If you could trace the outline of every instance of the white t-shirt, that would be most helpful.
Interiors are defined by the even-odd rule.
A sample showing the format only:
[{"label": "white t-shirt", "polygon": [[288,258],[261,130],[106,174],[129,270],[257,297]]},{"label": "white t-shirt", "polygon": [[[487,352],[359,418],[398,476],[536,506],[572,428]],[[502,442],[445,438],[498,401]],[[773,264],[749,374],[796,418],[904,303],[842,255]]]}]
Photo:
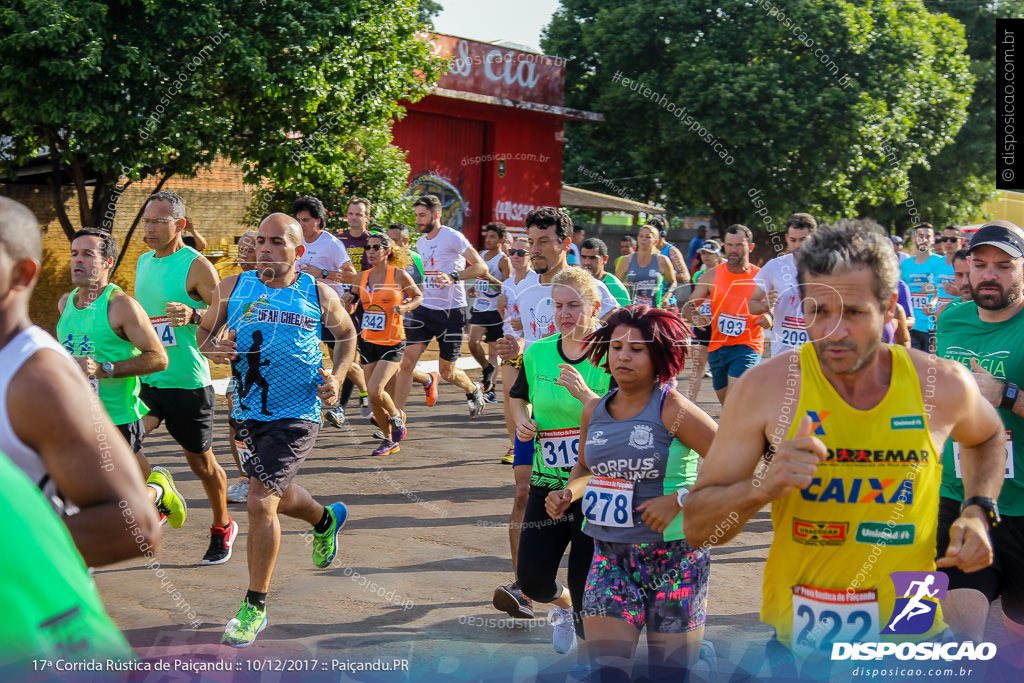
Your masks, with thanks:
[{"label": "white t-shirt", "polygon": [[773,259],[766,263],[754,277],[755,282],[766,294],[773,290],[780,297],[773,311],[773,341],[791,348],[797,348],[809,340],[803,315],[794,256],[790,253]]},{"label": "white t-shirt", "polygon": [[[534,342],[558,331],[555,323],[550,284],[541,284],[539,274],[532,272],[518,284],[516,299],[519,315],[523,325],[524,349]],[[620,306],[603,281],[593,280],[600,293],[601,307],[597,317],[601,318]]]},{"label": "white t-shirt", "polygon": [[[333,271],[340,271],[343,264],[351,260],[343,243],[328,232],[322,231],[317,239],[310,243],[304,241],[305,253],[295,261],[298,272],[308,265],[317,269]],[[321,278],[318,274],[314,279],[329,286],[340,296],[348,291],[348,285],[338,282]]]},{"label": "white t-shirt", "polygon": [[431,240],[424,235],[417,241],[416,248],[422,259],[424,271],[423,296],[422,306],[434,310],[448,310],[466,306],[467,300],[463,282],[442,286],[437,283],[436,276],[442,273],[447,274],[465,269],[467,263],[463,253],[472,246],[463,234],[447,226],[441,226],[437,235]]},{"label": "white t-shirt", "polygon": [[[473,311],[488,312],[497,310],[497,299],[501,292],[500,288],[486,280],[478,279],[473,283],[474,289],[474,295]],[[501,271],[500,266],[505,256],[500,250],[489,260],[485,260],[490,275],[497,279],[501,279]]]}]

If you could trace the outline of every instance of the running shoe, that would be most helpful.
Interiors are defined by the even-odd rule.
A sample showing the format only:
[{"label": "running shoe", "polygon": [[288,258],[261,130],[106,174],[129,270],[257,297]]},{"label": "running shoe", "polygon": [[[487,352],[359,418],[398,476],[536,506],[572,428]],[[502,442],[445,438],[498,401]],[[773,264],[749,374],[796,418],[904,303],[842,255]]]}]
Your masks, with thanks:
[{"label": "running shoe", "polygon": [[501,463],[504,464],[512,465],[514,461],[514,447],[508,447],[505,455],[501,459]]},{"label": "running shoe", "polygon": [[572,611],[569,609],[564,609],[556,607],[549,611],[547,619],[549,623],[553,625],[553,642],[554,650],[560,654],[565,654],[572,650],[576,643],[575,632]]},{"label": "running shoe", "polygon": [[324,419],[336,428],[341,428],[347,425],[347,420],[344,411],[340,406],[337,406],[324,412]]},{"label": "running shoe", "polygon": [[237,523],[229,517],[229,523],[224,528],[212,527],[210,531],[211,538],[209,548],[201,561],[201,565],[218,565],[226,562],[231,558],[233,544],[238,532]]},{"label": "running shoe", "polygon": [[399,408],[399,415],[390,418],[391,424],[391,440],[396,444],[401,441],[405,437],[407,430],[405,425],[406,421],[406,414]]},{"label": "running shoe", "polygon": [[372,438],[378,440],[382,440],[387,438],[385,434],[381,430],[377,430],[373,433]]},{"label": "running shoe", "polygon": [[493,388],[488,391],[484,392],[483,397],[484,401],[490,404],[494,404],[499,403],[495,392]]},{"label": "running shoe", "polygon": [[268,621],[266,611],[250,604],[247,600],[243,599],[236,617],[229,621],[222,637],[222,643],[234,647],[241,648],[250,646],[258,635],[267,625]]},{"label": "running shoe", "polygon": [[227,490],[226,500],[230,503],[238,503],[242,504],[246,503],[249,489],[249,477],[244,476],[239,478],[239,481],[231,485]]},{"label": "running shoe", "polygon": [[370,420],[373,416],[372,408],[369,400],[368,395],[359,395],[360,417],[365,420]]},{"label": "running shoe", "polygon": [[718,669],[716,648],[710,640],[703,640],[701,644],[698,661],[693,668],[694,673],[698,673],[706,680],[717,680]]},{"label": "running shoe", "polygon": [[185,500],[179,493],[175,487],[173,480],[169,471],[162,467],[153,467],[147,481],[158,486],[162,489],[162,494],[155,502],[157,508],[161,514],[165,515],[172,528],[181,528],[186,520],[187,512],[187,504]]},{"label": "running shoe", "polygon": [[484,387],[488,389],[493,389],[493,380],[496,368],[494,365],[489,363],[487,367],[483,369],[481,377],[481,382]]},{"label": "running shoe", "polygon": [[400,445],[396,442],[390,439],[385,438],[382,441],[380,446],[372,452],[372,455],[377,456],[383,456],[393,454],[400,451]]},{"label": "running shoe", "polygon": [[511,618],[531,619],[535,618],[532,601],[524,595],[517,582],[496,588],[493,595],[492,604],[499,611],[507,612]]},{"label": "running shoe", "polygon": [[467,403],[469,407],[469,414],[471,419],[475,419],[482,414],[485,403],[484,404],[483,394],[480,387],[475,387],[473,394],[467,397]]},{"label": "running shoe", "polygon": [[439,373],[435,372],[428,373],[431,382],[423,388],[426,395],[426,402],[428,407],[434,406],[437,400],[439,387],[440,377]]},{"label": "running shoe", "polygon": [[337,536],[347,519],[347,508],[341,501],[325,507],[332,522],[326,532],[321,533],[313,531],[314,536],[312,557],[315,565],[321,568],[328,567],[334,560],[337,550]]}]

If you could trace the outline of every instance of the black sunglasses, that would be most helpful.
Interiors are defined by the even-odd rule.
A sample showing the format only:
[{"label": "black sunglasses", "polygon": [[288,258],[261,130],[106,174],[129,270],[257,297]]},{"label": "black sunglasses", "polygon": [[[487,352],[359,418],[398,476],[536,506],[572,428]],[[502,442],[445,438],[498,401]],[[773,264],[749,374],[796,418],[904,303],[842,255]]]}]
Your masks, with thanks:
[{"label": "black sunglasses", "polygon": [[510,249],[508,253],[512,256],[525,256],[528,254],[528,250],[522,249]]},{"label": "black sunglasses", "polygon": [[956,237],[950,237],[945,237],[935,238],[935,243],[952,242],[958,242],[960,238]]},{"label": "black sunglasses", "polygon": [[369,244],[365,246],[365,250],[371,250],[375,251],[380,250],[385,250],[388,248],[383,245],[378,243],[379,244]]}]

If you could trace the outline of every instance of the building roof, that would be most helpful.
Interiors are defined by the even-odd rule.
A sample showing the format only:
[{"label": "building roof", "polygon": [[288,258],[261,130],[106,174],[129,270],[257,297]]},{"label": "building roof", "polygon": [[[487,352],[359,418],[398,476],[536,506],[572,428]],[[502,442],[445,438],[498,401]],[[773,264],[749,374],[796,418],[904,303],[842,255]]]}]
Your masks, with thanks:
[{"label": "building roof", "polygon": [[660,215],[666,214],[665,209],[647,204],[562,184],[561,193],[561,206],[591,211],[599,211],[637,213],[642,212],[647,214]]}]

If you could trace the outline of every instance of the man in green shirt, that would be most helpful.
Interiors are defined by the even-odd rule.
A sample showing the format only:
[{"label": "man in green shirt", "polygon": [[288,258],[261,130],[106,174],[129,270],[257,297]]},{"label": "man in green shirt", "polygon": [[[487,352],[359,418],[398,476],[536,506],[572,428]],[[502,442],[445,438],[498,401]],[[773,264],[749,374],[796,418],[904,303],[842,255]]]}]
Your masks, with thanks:
[{"label": "man in green shirt", "polygon": [[167,355],[147,315],[138,302],[108,280],[118,252],[118,244],[109,232],[86,227],[72,236],[70,267],[72,284],[77,287],[58,302],[61,315],[57,325],[58,342],[75,358],[114,423],[132,449],[147,480],[147,488],[153,502],[174,528],[180,528],[184,523],[187,511],[184,499],[179,495],[169,472],[163,468],[151,468],[141,450],[144,431],[142,417],[149,411],[139,397],[141,383],[138,376],[160,372],[167,367]]},{"label": "man in green shirt", "polygon": [[938,525],[938,556],[945,554],[947,546],[960,545],[960,539],[950,537],[950,525],[966,502],[986,509],[992,522],[1000,521],[991,531],[994,559],[992,566],[968,574],[953,568],[942,568],[949,576],[949,591],[942,605],[946,621],[959,640],[982,641],[990,603],[1001,596],[1004,621],[1012,641],[1024,642],[1024,458],[1024,399],[1018,399],[1017,383],[1024,382],[1024,260],[1024,231],[1012,223],[1000,220],[985,225],[973,236],[969,248],[969,278],[973,300],[948,307],[937,321],[937,356],[961,362],[971,369],[983,397],[996,407],[1007,431],[1004,479],[997,505],[992,499],[971,498],[965,501],[958,443],[948,440],[944,449]]},{"label": "man in green shirt", "polygon": [[213,455],[212,444],[215,397],[208,363],[198,349],[196,333],[202,310],[208,307],[219,280],[213,265],[203,256],[182,242],[182,233],[186,224],[184,200],[174,192],[160,190],[147,200],[142,218],[146,244],[154,250],[139,257],[135,285],[135,297],[148,315],[170,360],[166,370],[143,377],[140,397],[150,410],[144,419],[147,434],[164,421],[169,433],[182,448],[191,469],[201,481],[210,504],[213,519],[210,544],[201,564],[222,564],[230,558],[232,544],[238,532],[237,524],[228,516],[226,496],[227,482],[226,474]]},{"label": "man in green shirt", "polygon": [[605,283],[609,290],[620,306],[627,306],[631,304],[628,291],[619,279],[613,274],[604,270],[605,265],[609,259],[607,245],[600,238],[588,238],[581,243],[581,266],[590,272],[596,279]]}]

